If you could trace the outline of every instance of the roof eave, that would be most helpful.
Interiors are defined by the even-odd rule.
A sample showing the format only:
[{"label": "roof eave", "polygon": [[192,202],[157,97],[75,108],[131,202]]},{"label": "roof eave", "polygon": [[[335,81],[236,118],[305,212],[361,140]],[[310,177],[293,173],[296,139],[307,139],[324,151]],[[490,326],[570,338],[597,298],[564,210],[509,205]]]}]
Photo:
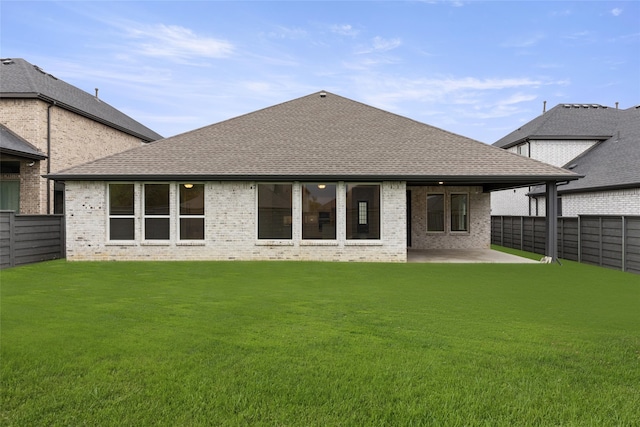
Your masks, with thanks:
[{"label": "roof eave", "polygon": [[20,93],[11,92],[7,93],[0,93],[0,98],[23,99],[38,99],[61,108],[103,124],[107,126],[140,139],[146,142],[152,142],[157,140],[118,125],[88,113],[85,111],[72,106],[40,93]]},{"label": "roof eave", "polygon": [[24,158],[34,160],[46,160],[47,156],[43,154],[31,153],[5,148],[0,148],[0,153],[7,155]]},{"label": "roof eave", "polygon": [[528,136],[503,145],[497,146],[498,148],[507,149],[520,144],[538,140],[542,141],[555,140],[567,140],[582,141],[587,140],[604,141],[611,138],[614,135],[530,135]]},{"label": "roof eave", "polygon": [[530,175],[508,176],[494,176],[472,175],[467,176],[391,175],[337,175],[333,174],[287,175],[201,175],[195,174],[191,175],[177,174],[151,174],[147,175],[135,174],[110,175],[104,174],[73,174],[57,173],[48,175],[44,177],[60,181],[197,181],[253,181],[276,182],[305,181],[345,181],[368,182],[393,181],[405,181],[411,185],[481,185],[491,191],[498,189],[511,188],[522,186],[542,184],[548,182],[559,182],[580,179],[581,175],[574,174],[570,175]]}]

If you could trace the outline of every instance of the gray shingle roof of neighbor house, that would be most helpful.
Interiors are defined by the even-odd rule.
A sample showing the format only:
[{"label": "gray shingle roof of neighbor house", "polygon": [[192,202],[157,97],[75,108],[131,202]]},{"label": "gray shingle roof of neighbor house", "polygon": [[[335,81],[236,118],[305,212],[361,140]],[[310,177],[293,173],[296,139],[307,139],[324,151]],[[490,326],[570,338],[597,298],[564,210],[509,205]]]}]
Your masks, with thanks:
[{"label": "gray shingle roof of neighbor house", "polygon": [[497,141],[492,145],[502,148],[507,148],[529,140],[558,139],[597,139],[602,140],[612,136],[618,122],[620,110],[595,104],[560,104]]},{"label": "gray shingle roof of neighbor house", "polygon": [[14,133],[4,125],[0,124],[0,153],[7,155],[12,155],[35,160],[43,160],[47,158],[47,155],[39,150],[23,138]]},{"label": "gray shingle roof of neighbor house", "polygon": [[146,142],[157,140],[163,137],[150,129],[93,95],[63,81],[21,58],[2,58],[0,62],[0,98],[34,98],[41,99],[47,102],[55,102],[59,107],[64,108],[139,138]]},{"label": "gray shingle roof of neighbor house", "polygon": [[[640,106],[622,110],[615,110],[617,119],[610,136],[587,151],[569,162],[565,167],[585,177],[558,187],[559,193],[579,192],[631,188],[640,188]],[[536,188],[530,194],[544,194],[544,188]]]},{"label": "gray shingle roof of neighbor house", "polygon": [[453,185],[484,184],[486,189],[503,188],[516,184],[577,179],[578,174],[528,158],[327,92],[323,91],[188,132],[89,163],[65,170],[51,176],[59,180],[189,179],[194,180],[330,180],[404,180],[414,183],[435,184],[440,181]]}]

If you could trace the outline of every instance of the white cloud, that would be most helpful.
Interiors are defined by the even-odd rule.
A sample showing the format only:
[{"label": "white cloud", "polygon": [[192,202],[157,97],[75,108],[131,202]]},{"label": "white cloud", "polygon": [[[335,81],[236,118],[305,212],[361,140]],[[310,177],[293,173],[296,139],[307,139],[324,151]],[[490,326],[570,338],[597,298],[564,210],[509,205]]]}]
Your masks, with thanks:
[{"label": "white cloud", "polygon": [[278,26],[274,31],[270,31],[267,35],[268,37],[280,39],[287,39],[294,40],[304,38],[307,36],[307,32],[305,30],[298,28],[293,28],[281,26]]},{"label": "white cloud", "polygon": [[342,25],[335,24],[337,25],[332,25],[330,28],[331,32],[341,35],[348,36],[355,36],[359,34],[359,30],[354,29],[351,25],[347,24],[340,24]]},{"label": "white cloud", "polygon": [[384,52],[389,51],[401,46],[402,42],[400,38],[387,39],[377,36],[372,39],[370,46],[363,47],[356,52],[358,54],[364,54]]},{"label": "white cloud", "polygon": [[139,54],[147,56],[169,59],[182,60],[197,58],[222,58],[230,56],[234,52],[234,47],[230,42],[196,34],[190,29],[175,25],[155,24],[157,25],[141,25],[127,28],[128,38],[134,39],[134,47]]},{"label": "white cloud", "polygon": [[619,8],[615,8],[611,10],[611,14],[616,17],[621,15],[623,11],[623,10]]},{"label": "white cloud", "polygon": [[373,47],[375,51],[388,51],[396,48],[401,45],[401,41],[399,38],[387,39],[377,36],[373,40]]}]

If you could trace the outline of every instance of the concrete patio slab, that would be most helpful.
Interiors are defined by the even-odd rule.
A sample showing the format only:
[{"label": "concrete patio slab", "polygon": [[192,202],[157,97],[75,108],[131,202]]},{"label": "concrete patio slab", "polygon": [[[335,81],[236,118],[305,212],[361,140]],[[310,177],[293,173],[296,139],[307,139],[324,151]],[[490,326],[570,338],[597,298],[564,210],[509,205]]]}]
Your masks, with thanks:
[{"label": "concrete patio slab", "polygon": [[489,249],[450,249],[418,250],[408,249],[407,256],[407,262],[412,263],[519,263],[523,264],[540,263],[537,261]]}]

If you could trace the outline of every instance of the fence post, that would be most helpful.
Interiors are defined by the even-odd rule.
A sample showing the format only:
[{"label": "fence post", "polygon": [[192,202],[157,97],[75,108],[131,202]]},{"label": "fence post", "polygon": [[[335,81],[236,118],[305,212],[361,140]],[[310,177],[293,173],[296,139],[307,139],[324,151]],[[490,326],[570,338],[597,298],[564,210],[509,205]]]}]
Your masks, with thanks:
[{"label": "fence post", "polygon": [[504,247],[504,216],[500,216],[500,245]]},{"label": "fence post", "polygon": [[603,219],[601,215],[599,218],[599,224],[598,229],[599,227],[598,235],[599,255],[599,266],[602,266],[603,262],[603,238],[602,234],[603,230]]},{"label": "fence post", "polygon": [[520,216],[520,250],[524,250],[524,216]]},{"label": "fence post", "polygon": [[15,267],[15,212],[13,211],[9,213],[9,263],[10,267]]},{"label": "fence post", "polygon": [[626,271],[626,231],[627,233],[626,226],[626,222],[627,218],[624,216],[621,217],[622,223],[621,225],[622,229],[622,239],[621,246],[622,244],[621,257],[622,257],[621,262],[622,272]]},{"label": "fence post", "polygon": [[578,215],[577,230],[577,245],[578,247],[577,252],[578,262],[582,263],[582,240],[581,217],[582,216]]}]

